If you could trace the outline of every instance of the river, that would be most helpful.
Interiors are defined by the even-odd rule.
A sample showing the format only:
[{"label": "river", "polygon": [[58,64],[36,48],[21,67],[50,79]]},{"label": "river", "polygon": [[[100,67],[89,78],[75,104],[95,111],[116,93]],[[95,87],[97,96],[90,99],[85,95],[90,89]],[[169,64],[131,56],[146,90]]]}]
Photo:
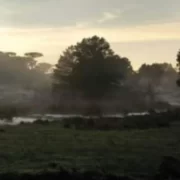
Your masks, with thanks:
[{"label": "river", "polygon": [[[23,117],[15,117],[10,121],[9,121],[5,119],[0,119],[0,125],[17,125],[23,122],[26,123],[32,123],[38,119],[52,121],[57,120],[61,120],[65,118],[69,118],[72,117],[72,118],[76,117],[89,118],[89,116],[78,115],[72,114],[71,115],[63,114],[65,115],[61,114],[46,114],[42,115],[38,114],[34,114],[29,116]],[[129,113],[125,116],[132,116],[147,115],[150,113],[146,112],[137,113],[139,112],[132,112],[134,113]],[[126,115],[120,114],[114,114],[112,115],[105,115],[102,117],[109,117],[113,118],[114,117],[119,118],[117,117],[122,118]],[[98,118],[95,116],[91,116],[91,118]]]}]

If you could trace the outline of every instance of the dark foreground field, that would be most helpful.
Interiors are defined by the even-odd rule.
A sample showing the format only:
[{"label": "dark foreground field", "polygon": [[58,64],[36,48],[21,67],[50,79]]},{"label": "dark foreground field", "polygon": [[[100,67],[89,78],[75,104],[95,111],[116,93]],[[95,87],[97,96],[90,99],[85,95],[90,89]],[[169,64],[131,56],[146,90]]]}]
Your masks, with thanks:
[{"label": "dark foreground field", "polygon": [[0,173],[12,172],[27,173],[33,174],[44,171],[49,172],[57,171],[63,168],[69,171],[76,168],[79,172],[90,171],[95,171],[117,175],[140,176],[152,175],[157,173],[159,165],[162,162],[163,156],[171,156],[180,158],[180,125],[175,124],[168,128],[144,130],[118,131],[88,131],[68,129],[63,129],[60,123],[51,123],[42,125],[41,124],[21,125],[13,127],[1,127],[0,132]]}]

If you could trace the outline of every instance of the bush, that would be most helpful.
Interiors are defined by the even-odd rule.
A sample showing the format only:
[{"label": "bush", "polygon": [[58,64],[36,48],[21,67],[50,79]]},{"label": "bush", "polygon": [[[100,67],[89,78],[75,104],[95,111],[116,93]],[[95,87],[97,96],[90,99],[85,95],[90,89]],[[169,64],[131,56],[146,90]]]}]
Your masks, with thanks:
[{"label": "bush", "polygon": [[32,123],[28,122],[21,121],[20,124],[21,125],[30,125]]},{"label": "bush", "polygon": [[94,128],[96,123],[94,119],[88,119],[87,122],[87,127],[92,128]]},{"label": "bush", "polygon": [[34,124],[47,125],[50,123],[48,120],[44,120],[38,119],[32,123]]},{"label": "bush", "polygon": [[163,179],[179,179],[180,177],[180,168],[179,170],[180,164],[180,160],[170,156],[165,156],[167,157],[164,157],[162,162],[159,168],[159,174],[162,180]]},{"label": "bush", "polygon": [[132,180],[132,178],[124,176],[118,176],[111,174],[107,173],[102,173],[97,170],[96,171],[90,170],[92,171],[84,171],[82,172],[75,169],[65,170],[67,169],[61,168],[57,171],[46,171],[33,174],[34,173],[3,173],[0,174],[0,179],[3,180],[52,180],[50,179],[56,180],[60,180],[58,179],[65,180],[69,179],[72,180],[72,179],[79,180],[97,180],[101,179],[112,180]]},{"label": "bush", "polygon": [[83,118],[79,117],[75,117],[73,118],[65,118],[62,120],[63,126],[64,128],[68,128],[75,127],[76,129],[85,128],[85,121],[87,121]]},{"label": "bush", "polygon": [[52,162],[48,164],[48,167],[52,169],[56,169],[58,166],[59,165],[55,162]]},{"label": "bush", "polygon": [[69,128],[67,129],[71,128],[71,124],[69,123],[64,123],[63,127],[65,128]]},{"label": "bush", "polygon": [[157,114],[159,113],[154,113],[150,115],[146,115],[142,116],[143,115],[135,116],[127,116],[123,118],[114,118],[116,117],[110,118],[106,118],[88,119],[77,117],[79,118],[74,118],[64,119],[63,122],[65,128],[75,127],[77,129],[88,129],[107,130],[115,130],[134,129],[147,129],[154,128],[169,127],[171,118],[164,113]]},{"label": "bush", "polygon": [[125,118],[124,117],[123,123],[123,127],[126,129],[147,129],[152,128],[169,127],[170,125],[170,120],[164,116],[163,116],[160,114],[154,113],[156,114],[151,115],[137,116],[133,116]]},{"label": "bush", "polygon": [[4,129],[0,129],[0,133],[4,133],[6,131]]}]

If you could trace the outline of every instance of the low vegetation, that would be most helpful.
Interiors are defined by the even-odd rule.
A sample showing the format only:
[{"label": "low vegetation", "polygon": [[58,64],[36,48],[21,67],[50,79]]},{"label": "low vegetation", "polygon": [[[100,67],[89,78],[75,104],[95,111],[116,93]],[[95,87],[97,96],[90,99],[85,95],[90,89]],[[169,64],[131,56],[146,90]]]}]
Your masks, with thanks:
[{"label": "low vegetation", "polygon": [[90,171],[106,172],[112,174],[129,175],[133,176],[140,175],[151,175],[156,173],[163,157],[164,156],[171,156],[180,158],[180,148],[179,144],[180,140],[180,128],[178,125],[167,128],[143,130],[121,131],[90,131],[67,129],[62,128],[61,123],[56,122],[44,125],[38,124],[24,124],[14,127],[4,126],[0,134],[0,168],[1,172],[17,172],[24,173],[22,172],[35,173],[45,171],[56,171],[63,168],[70,172],[74,168],[81,172]]},{"label": "low vegetation", "polygon": [[179,114],[175,114],[174,112],[166,112],[162,113],[156,113],[144,115],[130,116],[126,116],[121,118],[117,117],[113,117],[87,118],[80,117],[70,118],[66,118],[62,120],[62,121],[64,128],[71,128],[89,130],[121,130],[140,129],[145,129],[158,128],[169,127],[171,124],[173,118],[178,118],[174,116],[179,116]]}]

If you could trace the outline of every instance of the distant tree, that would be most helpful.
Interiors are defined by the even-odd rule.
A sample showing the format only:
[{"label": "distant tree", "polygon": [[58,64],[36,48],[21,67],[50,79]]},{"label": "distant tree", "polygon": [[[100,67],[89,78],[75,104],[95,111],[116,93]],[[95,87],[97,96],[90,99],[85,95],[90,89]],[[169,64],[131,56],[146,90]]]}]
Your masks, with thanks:
[{"label": "distant tree", "polygon": [[[42,72],[47,70],[47,67],[40,65],[44,63],[36,63],[34,58],[38,56],[33,55],[30,58],[30,55],[26,56],[19,56],[15,54],[17,53],[11,52],[0,52],[0,85],[1,101],[1,105],[0,110],[6,111],[2,107],[8,107],[8,108],[12,106],[16,108],[21,108],[21,107],[29,109],[42,109],[48,106],[50,101],[50,93],[52,80],[50,74]],[[7,115],[11,115],[11,112],[7,111]]]},{"label": "distant tree", "polygon": [[23,54],[28,57],[30,57],[34,59],[38,58],[43,56],[43,54],[38,52],[30,52]]},{"label": "distant tree", "polygon": [[[180,74],[180,49],[178,52],[176,62],[177,60],[177,66],[179,74]],[[176,82],[179,87],[180,85],[180,78],[178,78],[177,82]]]},{"label": "distant tree", "polygon": [[150,84],[155,87],[159,86],[161,84],[162,78],[166,76],[170,76],[176,74],[176,72],[174,68],[173,68],[171,64],[165,63],[155,63],[151,65],[145,64],[144,64],[139,68],[138,73],[140,79],[145,81],[143,82],[145,83]]},{"label": "distant tree", "polygon": [[109,44],[104,38],[96,37],[98,36],[94,36],[89,38],[85,38],[80,42],[73,46],[68,47],[63,53],[60,58],[54,70],[54,82],[53,87],[58,91],[62,85],[68,87],[73,90],[77,91],[82,92],[86,98],[93,100],[99,100],[104,97],[107,93],[115,89],[123,86],[123,83],[127,76],[133,72],[132,67],[129,60],[114,53]]},{"label": "distant tree", "polygon": [[153,104],[157,98],[159,93],[163,90],[164,91],[171,86],[172,86],[171,81],[171,80],[175,78],[176,72],[172,65],[167,63],[155,63],[151,65],[145,64],[144,64],[139,68],[138,73],[138,80],[141,90],[145,93],[149,100],[150,104]]},{"label": "distant tree", "polygon": [[48,63],[38,63],[36,66],[36,70],[40,71],[38,72],[47,73],[52,67],[52,65]]},{"label": "distant tree", "polygon": [[15,57],[16,55],[16,53],[14,52],[7,52],[4,54],[6,54],[11,57]]},{"label": "distant tree", "polygon": [[149,84],[150,83],[154,85],[158,85],[161,77],[162,77],[163,73],[164,73],[164,69],[162,64],[158,64],[157,63],[150,65],[144,64],[140,67],[138,73],[139,71],[139,76],[140,74],[142,78],[146,80],[145,81]]},{"label": "distant tree", "polygon": [[42,53],[36,52],[29,52],[24,54],[25,56],[26,58],[27,56],[26,60],[28,63],[28,65],[30,69],[34,69],[36,66],[37,61],[34,59],[42,57],[44,55]]},{"label": "distant tree", "polygon": [[7,85],[13,85],[20,86],[18,85],[34,87],[32,85],[32,84],[39,85],[39,87],[42,83],[44,87],[46,85],[44,85],[48,80],[48,84],[49,82],[50,77],[44,73],[50,66],[48,63],[41,63],[37,64],[34,58],[39,56],[43,54],[39,53],[26,53],[26,56],[19,56],[15,54],[17,53],[11,52],[0,52],[0,85],[2,86],[6,84]]}]

